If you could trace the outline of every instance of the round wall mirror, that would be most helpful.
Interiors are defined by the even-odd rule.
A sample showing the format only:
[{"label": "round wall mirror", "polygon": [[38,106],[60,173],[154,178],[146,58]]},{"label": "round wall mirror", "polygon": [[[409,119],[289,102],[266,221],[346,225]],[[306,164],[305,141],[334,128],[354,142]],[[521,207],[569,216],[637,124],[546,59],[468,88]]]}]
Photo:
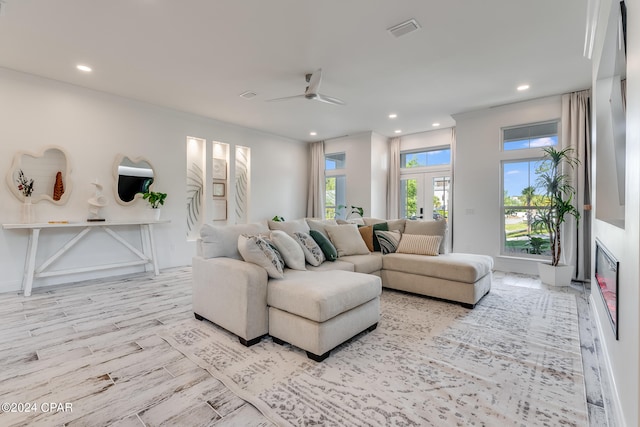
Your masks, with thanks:
[{"label": "round wall mirror", "polygon": [[132,204],[137,199],[142,197],[142,193],[149,191],[155,177],[153,168],[148,160],[140,157],[132,159],[123,155],[119,155],[114,164],[114,177],[115,181],[114,185],[116,200],[119,204],[126,205]]}]

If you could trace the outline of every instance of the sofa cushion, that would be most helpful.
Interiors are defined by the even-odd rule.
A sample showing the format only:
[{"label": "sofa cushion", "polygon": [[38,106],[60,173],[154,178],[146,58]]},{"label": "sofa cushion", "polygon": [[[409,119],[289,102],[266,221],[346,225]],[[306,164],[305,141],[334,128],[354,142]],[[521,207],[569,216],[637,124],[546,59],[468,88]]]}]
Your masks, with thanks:
[{"label": "sofa cushion", "polygon": [[389,231],[399,231],[400,233],[404,233],[406,219],[399,219],[389,220],[374,218],[364,218],[365,225],[373,225],[377,224],[386,223]]},{"label": "sofa cushion", "polygon": [[317,266],[310,266],[312,265],[307,266],[307,270],[314,271],[323,271],[338,270],[354,272],[355,268],[354,264],[349,262],[338,260],[331,262],[324,262]]},{"label": "sofa cushion", "polygon": [[415,234],[420,235],[441,236],[442,238],[438,252],[442,254],[444,253],[445,245],[445,236],[447,228],[447,222],[444,220],[406,220],[403,234]]},{"label": "sofa cushion", "polygon": [[354,271],[357,272],[370,274],[379,272],[382,268],[382,253],[378,252],[374,252],[364,255],[354,255],[342,257],[339,259],[342,261],[352,263],[354,266]]},{"label": "sofa cushion", "polygon": [[380,245],[382,254],[394,253],[396,250],[402,236],[400,232],[396,231],[385,231],[377,230],[374,232]]},{"label": "sofa cushion", "polygon": [[327,237],[329,237],[325,229],[327,225],[333,226],[338,225],[335,219],[329,219],[321,220],[317,219],[307,218],[306,221],[310,229],[311,230],[315,230]]},{"label": "sofa cushion", "polygon": [[282,221],[278,221],[268,220],[268,226],[270,230],[280,230],[284,231],[291,236],[296,232],[309,233],[309,227],[305,219],[300,219],[296,220]]},{"label": "sofa cushion", "polygon": [[261,266],[266,270],[269,277],[279,279],[283,278],[284,265],[274,250],[264,238],[256,235],[240,235],[237,239],[237,244],[238,250],[244,261]]},{"label": "sofa cushion", "polygon": [[343,224],[345,225],[326,226],[325,229],[338,252],[338,257],[341,257],[351,255],[358,255],[369,254],[369,251],[355,224]]},{"label": "sofa cushion", "polygon": [[312,238],[317,242],[325,256],[326,260],[330,261],[334,261],[338,258],[338,254],[337,250],[329,238],[320,232],[312,229],[309,233]]},{"label": "sofa cushion", "polygon": [[251,223],[253,224],[219,225],[204,224],[200,230],[202,257],[206,258],[227,257],[237,259],[242,259],[241,255],[238,250],[238,237],[242,234],[251,234],[268,233],[268,229],[266,225],[261,223]]},{"label": "sofa cushion", "polygon": [[317,243],[308,233],[298,232],[294,232],[293,236],[302,249],[304,253],[305,258],[308,263],[313,266],[317,266],[321,264],[326,260],[325,256],[320,247]]},{"label": "sofa cushion", "polygon": [[474,283],[481,278],[490,272],[493,267],[493,260],[490,256],[473,254],[455,253],[445,254],[435,257],[411,254],[392,253],[383,256],[383,269],[403,272],[411,274],[434,277],[455,281],[467,283]]},{"label": "sofa cushion", "polygon": [[441,236],[416,235],[404,233],[397,247],[396,253],[414,254],[423,255],[437,256],[442,238]]},{"label": "sofa cushion", "polygon": [[297,270],[305,270],[305,255],[302,248],[293,237],[292,237],[283,230],[273,230],[271,233],[271,239],[282,256],[287,267]]},{"label": "sofa cushion", "polygon": [[267,302],[269,306],[318,322],[323,322],[380,296],[381,292],[381,281],[379,277],[365,274],[341,271],[302,271],[288,270],[283,280],[269,282],[267,293]]}]

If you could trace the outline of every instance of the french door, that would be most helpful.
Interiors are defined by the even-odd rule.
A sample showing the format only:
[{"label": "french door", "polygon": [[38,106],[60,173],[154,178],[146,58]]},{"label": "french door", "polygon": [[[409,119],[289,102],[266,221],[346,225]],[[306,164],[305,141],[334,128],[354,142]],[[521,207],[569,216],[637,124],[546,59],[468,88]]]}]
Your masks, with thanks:
[{"label": "french door", "polygon": [[406,174],[401,175],[400,188],[400,217],[411,219],[448,219],[450,206],[450,174],[447,170],[438,172],[429,172]]}]

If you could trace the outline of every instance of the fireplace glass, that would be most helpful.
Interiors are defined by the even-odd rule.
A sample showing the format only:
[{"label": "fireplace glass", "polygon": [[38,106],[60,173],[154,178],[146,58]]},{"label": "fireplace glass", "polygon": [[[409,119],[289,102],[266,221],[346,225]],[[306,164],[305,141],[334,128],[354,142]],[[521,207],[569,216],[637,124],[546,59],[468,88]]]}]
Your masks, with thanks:
[{"label": "fireplace glass", "polygon": [[616,339],[618,339],[618,269],[619,263],[598,240],[596,242],[595,267],[595,278],[609,316],[609,317]]}]

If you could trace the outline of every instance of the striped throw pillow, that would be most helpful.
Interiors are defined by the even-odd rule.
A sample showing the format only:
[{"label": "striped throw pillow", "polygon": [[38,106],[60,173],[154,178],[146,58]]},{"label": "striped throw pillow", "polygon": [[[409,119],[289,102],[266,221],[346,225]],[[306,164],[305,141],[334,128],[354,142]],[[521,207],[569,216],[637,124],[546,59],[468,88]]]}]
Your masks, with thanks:
[{"label": "striped throw pillow", "polygon": [[382,254],[392,253],[396,252],[397,247],[401,239],[401,233],[396,231],[391,231],[375,230],[374,232],[379,244]]},{"label": "striped throw pillow", "polygon": [[417,235],[407,234],[403,234],[397,249],[396,252],[399,253],[425,255],[438,256],[439,248],[442,238],[441,236]]}]

